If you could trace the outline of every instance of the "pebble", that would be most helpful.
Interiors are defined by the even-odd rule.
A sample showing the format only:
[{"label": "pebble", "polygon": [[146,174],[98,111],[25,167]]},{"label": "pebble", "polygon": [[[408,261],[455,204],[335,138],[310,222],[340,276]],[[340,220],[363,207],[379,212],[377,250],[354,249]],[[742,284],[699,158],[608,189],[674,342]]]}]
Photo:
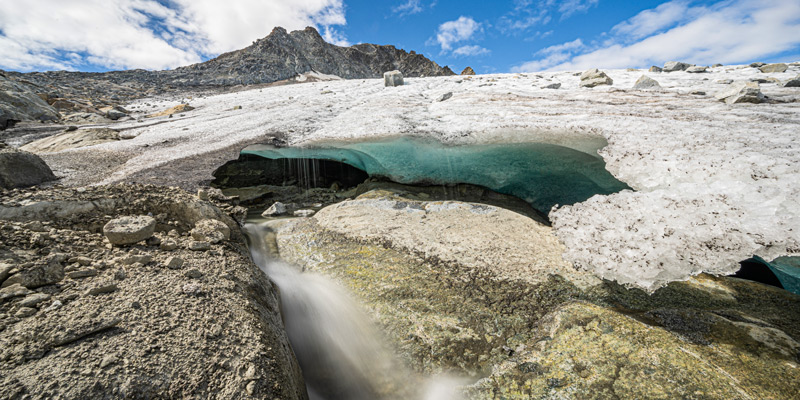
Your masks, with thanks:
[{"label": "pebble", "polygon": [[179,269],[183,266],[184,260],[178,257],[169,257],[165,262],[165,266],[170,269]]},{"label": "pebble", "polygon": [[116,284],[110,283],[112,284],[107,284],[95,287],[87,291],[86,294],[91,295],[95,295],[114,292],[118,290],[118,288]]},{"label": "pebble", "polygon": [[197,241],[192,241],[189,246],[189,249],[195,251],[205,251],[210,250],[211,246],[209,242]]},{"label": "pebble", "polygon": [[94,269],[90,268],[88,269],[81,270],[70,272],[67,275],[72,279],[80,279],[84,278],[91,277],[98,275],[98,271]]},{"label": "pebble", "polygon": [[185,276],[193,279],[197,279],[202,277],[203,275],[198,269],[194,268],[187,270],[184,274]]},{"label": "pebble", "polygon": [[49,294],[41,293],[36,293],[28,296],[19,302],[20,307],[32,307],[44,301],[49,300],[51,296]]},{"label": "pebble", "polygon": [[192,296],[198,296],[202,294],[202,287],[198,284],[192,283],[188,283],[184,285],[183,284],[182,290],[184,294]]},{"label": "pebble", "polygon": [[22,307],[18,309],[18,310],[15,314],[16,317],[21,318],[25,318],[33,315],[37,313],[37,309],[30,307]]},{"label": "pebble", "polygon": [[106,367],[115,363],[118,361],[117,357],[113,355],[109,355],[105,357],[104,357],[101,362],[100,364],[100,368],[106,368]]},{"label": "pebble", "polygon": [[175,240],[171,239],[164,239],[160,244],[160,249],[166,251],[170,251],[175,250],[178,246]]}]

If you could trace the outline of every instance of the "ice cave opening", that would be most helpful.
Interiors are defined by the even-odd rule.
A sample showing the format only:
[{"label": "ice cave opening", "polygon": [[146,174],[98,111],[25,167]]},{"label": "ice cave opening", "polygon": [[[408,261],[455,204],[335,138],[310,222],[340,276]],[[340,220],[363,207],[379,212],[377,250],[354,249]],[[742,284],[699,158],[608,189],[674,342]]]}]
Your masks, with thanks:
[{"label": "ice cave opening", "polygon": [[304,187],[327,187],[335,183],[343,187],[353,187],[368,178],[377,178],[408,185],[436,186],[458,184],[475,185],[522,199],[545,216],[555,205],[568,205],[583,201],[597,194],[607,195],[630,188],[606,170],[604,161],[596,152],[607,143],[594,137],[591,146],[577,140],[570,143],[537,142],[448,145],[437,141],[411,137],[351,142],[342,141],[319,143],[302,147],[285,147],[263,144],[249,146],[242,150],[239,159],[227,163],[214,172],[215,180],[211,184],[220,187],[242,187],[262,184],[281,185],[298,185]]}]

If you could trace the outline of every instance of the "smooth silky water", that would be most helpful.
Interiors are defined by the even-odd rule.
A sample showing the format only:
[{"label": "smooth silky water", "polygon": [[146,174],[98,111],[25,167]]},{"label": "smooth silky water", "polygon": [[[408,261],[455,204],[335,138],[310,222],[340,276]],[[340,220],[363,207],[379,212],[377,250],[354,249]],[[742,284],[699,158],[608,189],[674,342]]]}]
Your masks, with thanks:
[{"label": "smooth silky water", "polygon": [[411,373],[389,349],[371,320],[347,292],[334,282],[318,274],[306,272],[271,257],[270,241],[274,243],[274,233],[265,222],[245,224],[252,259],[279,288],[282,315],[287,333],[303,373],[311,400],[376,400],[383,399],[458,400],[456,388],[464,381],[446,377],[436,377],[423,380]]}]

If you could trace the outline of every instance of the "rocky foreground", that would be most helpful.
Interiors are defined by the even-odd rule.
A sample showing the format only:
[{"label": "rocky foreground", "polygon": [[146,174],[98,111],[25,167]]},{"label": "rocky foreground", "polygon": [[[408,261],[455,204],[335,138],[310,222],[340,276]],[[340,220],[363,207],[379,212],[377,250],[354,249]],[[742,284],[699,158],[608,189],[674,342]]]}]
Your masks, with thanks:
[{"label": "rocky foreground", "polygon": [[[238,214],[228,206],[228,213],[181,190],[133,185],[121,185],[75,189],[11,190],[0,196],[0,377],[0,398],[228,398],[305,399],[306,394],[302,376],[281,323],[277,290],[251,261],[237,223],[228,214]],[[149,220],[150,230],[142,235],[135,227],[112,234],[109,223],[121,217]]]},{"label": "rocky foreground", "polygon": [[[668,63],[661,71],[622,70],[407,79],[404,85],[388,88],[378,80],[313,82],[301,85],[257,87],[229,93],[144,99],[123,104],[128,120],[95,124],[22,126],[4,131],[5,143],[39,154],[49,167],[36,176],[39,189],[16,189],[3,180],[0,202],[0,398],[190,397],[251,398],[307,398],[304,381],[280,319],[279,291],[248,257],[240,229],[246,205],[259,212],[278,199],[303,217],[272,220],[268,248],[298,269],[331,277],[356,295],[406,365],[422,377],[444,372],[467,378],[458,385],[466,399],[538,398],[599,399],[614,398],[791,399],[800,391],[800,297],[783,290],[722,275],[738,270],[739,262],[755,254],[767,257],[798,254],[800,94],[795,83],[800,65],[704,67]],[[325,140],[351,140],[404,135],[422,136],[453,144],[538,141],[584,150],[608,141],[601,154],[611,172],[634,189],[539,213],[511,199],[473,187],[411,187],[371,179],[356,186],[306,189],[291,185],[228,188],[222,193],[208,188],[213,172],[250,144],[310,145]],[[11,148],[0,151],[3,159],[28,160],[27,152]]]}]

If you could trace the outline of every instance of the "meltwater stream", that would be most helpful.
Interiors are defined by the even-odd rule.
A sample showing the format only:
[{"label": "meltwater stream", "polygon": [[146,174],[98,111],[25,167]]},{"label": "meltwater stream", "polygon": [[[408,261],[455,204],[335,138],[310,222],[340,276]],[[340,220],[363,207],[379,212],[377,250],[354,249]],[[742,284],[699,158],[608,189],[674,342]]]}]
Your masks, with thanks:
[{"label": "meltwater stream", "polygon": [[270,257],[268,237],[271,230],[262,224],[248,223],[245,227],[253,260],[279,288],[282,313],[286,330],[303,373],[311,400],[369,400],[390,399],[455,400],[455,384],[448,380],[434,380],[423,385],[416,384],[415,378],[392,353],[381,339],[380,334],[360,307],[349,295],[334,282],[318,274],[303,272],[292,266]]}]

